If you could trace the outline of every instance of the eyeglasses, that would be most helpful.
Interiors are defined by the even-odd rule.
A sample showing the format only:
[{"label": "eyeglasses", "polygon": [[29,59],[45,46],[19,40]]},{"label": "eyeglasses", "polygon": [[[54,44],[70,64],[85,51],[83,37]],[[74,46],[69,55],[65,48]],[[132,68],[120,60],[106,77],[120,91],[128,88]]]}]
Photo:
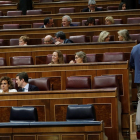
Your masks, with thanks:
[{"label": "eyeglasses", "polygon": [[80,57],[75,57],[75,59],[78,59]]}]

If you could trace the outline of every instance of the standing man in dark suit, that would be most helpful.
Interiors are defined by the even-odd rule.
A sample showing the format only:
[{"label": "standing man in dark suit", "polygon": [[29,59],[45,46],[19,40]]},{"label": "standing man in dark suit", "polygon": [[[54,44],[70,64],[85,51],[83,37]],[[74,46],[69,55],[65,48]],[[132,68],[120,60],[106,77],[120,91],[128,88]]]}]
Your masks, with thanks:
[{"label": "standing man in dark suit", "polygon": [[138,132],[137,133],[138,138],[136,139],[140,139],[140,44],[137,44],[139,45],[134,46],[132,50],[131,49],[130,62],[130,68],[131,68],[135,70],[135,74],[134,83],[138,84],[137,85],[137,94],[138,100],[137,111],[136,116],[136,120],[135,124],[136,122]]},{"label": "standing man in dark suit", "polygon": [[55,43],[56,45],[61,44],[69,43],[73,43],[73,41],[69,39],[66,39],[66,36],[64,32],[60,31],[55,34],[55,38],[56,42]]},{"label": "standing man in dark suit", "polygon": [[22,92],[35,91],[39,91],[38,87],[35,86],[28,83],[28,74],[25,72],[20,72],[22,73],[18,73],[16,76],[16,82],[19,88],[20,87],[19,91],[18,89],[18,92]]},{"label": "standing man in dark suit", "polygon": [[101,11],[101,9],[97,8],[96,5],[96,1],[94,0],[89,0],[88,3],[88,8],[85,8],[81,11],[84,12],[90,12]]},{"label": "standing man in dark suit", "polygon": [[32,4],[32,0],[20,0],[19,3],[19,10],[21,10],[23,15],[26,15],[26,11],[28,10],[32,10],[33,8]]},{"label": "standing man in dark suit", "polygon": [[44,28],[53,27],[54,23],[53,24],[53,19],[50,17],[48,17],[44,19],[44,25],[43,25],[39,28]]}]

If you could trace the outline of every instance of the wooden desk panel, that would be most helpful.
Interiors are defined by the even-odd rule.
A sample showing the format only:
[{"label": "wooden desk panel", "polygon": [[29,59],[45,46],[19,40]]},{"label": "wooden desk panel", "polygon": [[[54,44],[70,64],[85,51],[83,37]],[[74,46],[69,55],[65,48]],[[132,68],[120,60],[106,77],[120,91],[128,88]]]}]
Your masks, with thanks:
[{"label": "wooden desk panel", "polygon": [[[89,17],[94,17],[100,20],[100,24],[105,24],[105,17],[110,16],[108,15],[113,16],[114,19],[123,19],[123,24],[126,24],[127,22],[127,18],[130,17],[139,17],[140,13],[140,10],[138,9],[132,9],[134,10],[130,10],[118,11],[120,10],[107,11],[93,12],[95,13],[88,12],[88,15],[85,11],[85,13],[69,13],[69,15],[73,20],[73,22],[82,22],[80,21],[85,20]],[[55,27],[61,27],[62,17],[66,14],[43,14],[41,15],[25,15],[13,17],[2,16],[0,22],[0,26],[2,26],[4,24],[12,24],[29,25],[29,24],[31,25],[36,22],[43,22],[46,17],[52,17],[54,19]]]},{"label": "wooden desk panel", "polygon": [[[120,119],[120,103],[118,102],[117,91],[116,89],[109,89],[101,90],[97,89],[95,90],[75,91],[58,91],[38,92],[19,93],[7,94],[0,94],[0,99],[1,97],[0,104],[0,109],[4,106],[5,108],[1,111],[5,111],[5,113],[1,113],[0,115],[2,118],[4,114],[8,114],[6,108],[6,107],[10,108],[8,107],[13,103],[11,102],[17,101],[17,106],[33,106],[37,107],[39,118],[44,118],[44,115],[47,122],[48,121],[65,121],[66,117],[67,105],[70,104],[92,104],[95,106],[96,118],[100,120],[104,120],[105,126],[105,133],[109,139],[110,140],[121,140],[122,135],[121,134],[119,123]],[[14,129],[13,132],[16,133],[22,133],[20,129]],[[29,130],[30,129],[24,129],[24,133],[26,134]],[[44,108],[40,108],[40,106],[43,106],[44,104]],[[76,131],[80,130],[75,128],[74,130]],[[32,133],[32,130],[30,130],[30,133]],[[104,112],[106,109],[106,113]],[[40,132],[38,129],[38,133]],[[87,131],[89,131],[88,128]],[[119,134],[120,131],[120,136]]]},{"label": "wooden desk panel", "polygon": [[[61,139],[65,140],[70,139],[83,140],[87,139],[88,140],[93,139],[93,138],[97,140],[106,140],[104,130],[103,123],[102,121],[100,125],[95,125],[87,126],[89,125],[78,126],[72,125],[74,126],[46,126],[32,127],[34,126],[27,127],[21,128],[23,127],[13,128],[0,128],[0,130],[3,130],[0,133],[0,138],[4,140],[11,140],[9,139],[17,140],[21,139],[32,140],[48,140],[52,139],[63,140]],[[4,132],[4,134],[1,133]]]},{"label": "wooden desk panel", "polygon": [[12,46],[0,47],[0,56],[5,58],[6,60],[7,65],[10,65],[10,59],[8,58],[15,56],[31,56],[33,57],[34,65],[36,62],[36,56],[40,56],[44,55],[45,56],[48,54],[53,54],[51,53],[55,50],[61,50],[63,54],[68,54],[73,55],[77,52],[82,50],[83,51],[87,54],[96,53],[114,52],[131,52],[132,47],[136,45],[137,43],[136,41],[133,41],[129,42],[112,42],[96,43],[98,42],[92,43],[86,43],[66,44],[55,46],[57,45],[42,45],[18,46]]},{"label": "wooden desk panel", "polygon": [[0,38],[3,39],[19,38],[22,35],[27,35],[27,33],[30,38],[43,38],[48,34],[54,36],[55,33],[61,30],[62,31],[65,33],[67,38],[69,38],[69,36],[76,35],[82,35],[89,36],[90,40],[94,35],[99,35],[101,31],[105,30],[110,32],[111,35],[115,35],[115,39],[117,42],[118,38],[118,33],[117,35],[118,30],[126,29],[130,31],[128,32],[131,34],[139,33],[140,31],[140,24],[124,24],[120,25],[112,25],[108,26],[104,25],[90,27],[84,26],[75,27],[77,26],[66,28],[61,27],[57,28],[56,27],[47,29],[33,28],[35,29],[30,28],[26,29],[22,29],[4,30],[0,30]]},{"label": "wooden desk panel", "polygon": [[2,67],[0,68],[0,72],[2,75],[6,75],[12,78],[15,78],[15,76],[17,73],[26,71],[29,75],[29,77],[33,78],[46,77],[61,77],[61,90],[67,89],[66,88],[66,78],[69,76],[91,76],[91,81],[93,81],[93,79],[95,76],[99,76],[109,74],[113,74],[122,75],[123,79],[123,89],[124,89],[122,97],[121,95],[122,108],[122,112],[125,113],[129,113],[130,111],[130,92],[128,86],[129,88],[129,77],[128,62],[105,62],[99,62],[97,63],[82,64],[76,65],[77,64],[72,65],[68,64],[69,65],[64,64],[66,65],[41,65],[23,66],[12,66]]},{"label": "wooden desk panel", "polygon": [[[69,1],[65,2],[67,1],[63,2],[54,2],[38,3],[34,3],[33,7],[35,8],[33,9],[42,9],[43,13],[50,12],[52,13],[50,14],[55,14],[59,13],[59,8],[66,8],[71,7],[75,8],[75,12],[82,12],[80,11],[88,6],[88,2],[86,1],[72,1],[74,2]],[[96,4],[97,7],[103,7],[104,9],[105,11],[107,7],[108,6],[118,6],[120,3],[120,1],[97,1]]]},{"label": "wooden desk panel", "polygon": [[15,3],[11,3],[13,4],[2,4],[0,5],[0,9],[3,13],[3,16],[6,16],[7,15],[7,11],[16,11],[17,9],[17,5],[19,4]]}]

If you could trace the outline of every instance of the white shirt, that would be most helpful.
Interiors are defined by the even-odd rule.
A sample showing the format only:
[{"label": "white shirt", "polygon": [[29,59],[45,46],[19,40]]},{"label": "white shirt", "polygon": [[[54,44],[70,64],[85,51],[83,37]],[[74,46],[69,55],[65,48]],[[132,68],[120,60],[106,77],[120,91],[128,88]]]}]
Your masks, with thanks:
[{"label": "white shirt", "polygon": [[29,85],[28,82],[24,88],[24,92],[28,92]]},{"label": "white shirt", "polygon": [[[15,89],[9,89],[9,92],[17,92],[17,90]],[[4,90],[0,89],[0,93],[4,92],[2,91]]]}]

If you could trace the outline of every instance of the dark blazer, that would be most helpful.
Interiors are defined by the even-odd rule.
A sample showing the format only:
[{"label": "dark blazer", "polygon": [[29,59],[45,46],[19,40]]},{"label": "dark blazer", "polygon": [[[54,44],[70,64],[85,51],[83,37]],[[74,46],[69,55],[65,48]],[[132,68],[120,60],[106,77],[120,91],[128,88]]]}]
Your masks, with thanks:
[{"label": "dark blazer", "polygon": [[[89,8],[85,8],[81,11],[84,12],[89,12]],[[96,7],[95,6],[95,11],[101,11],[101,9],[100,9]]]},{"label": "dark blazer", "polygon": [[73,41],[69,39],[65,39],[64,42],[65,43],[73,43]]},{"label": "dark blazer", "polygon": [[32,0],[20,0],[19,3],[19,10],[21,10],[23,15],[26,15],[26,11],[28,10],[32,10],[33,9],[32,4]]},{"label": "dark blazer", "polygon": [[140,44],[139,44],[135,46],[134,46],[132,50],[131,49],[130,62],[129,60],[130,64],[130,67],[135,70],[135,74],[134,83],[140,83]]},{"label": "dark blazer", "polygon": [[44,25],[43,25],[38,28],[44,28]]},{"label": "dark blazer", "polygon": [[70,26],[78,26],[75,24],[70,24]]},{"label": "dark blazer", "polygon": [[[34,85],[29,84],[28,92],[29,91],[39,91],[38,87],[37,87]],[[22,92],[22,88],[21,87],[18,91],[18,92]]]}]

